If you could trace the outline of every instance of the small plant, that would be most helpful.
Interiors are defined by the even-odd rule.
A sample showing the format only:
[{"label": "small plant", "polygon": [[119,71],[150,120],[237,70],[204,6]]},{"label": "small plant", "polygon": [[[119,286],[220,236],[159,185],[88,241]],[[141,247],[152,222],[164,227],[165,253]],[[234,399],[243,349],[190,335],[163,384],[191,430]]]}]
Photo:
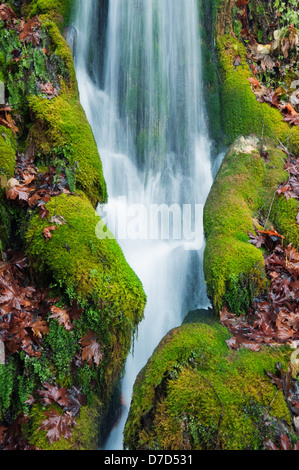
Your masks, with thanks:
[{"label": "small plant", "polygon": [[50,47],[49,37],[38,19],[25,22],[26,27],[20,22],[16,21],[10,24],[9,29],[4,21],[0,21],[0,63],[8,94],[8,103],[15,108],[19,108],[25,105],[27,101],[27,95],[34,95],[42,97],[52,98],[57,95],[60,88],[59,77],[68,78],[65,65],[61,59],[54,54],[49,54],[48,51]]},{"label": "small plant", "polygon": [[296,0],[291,0],[285,1],[279,0],[275,0],[274,4],[274,8],[276,8],[279,15],[282,26],[291,25],[289,24],[294,24],[295,28],[299,28],[299,20],[298,1]]}]

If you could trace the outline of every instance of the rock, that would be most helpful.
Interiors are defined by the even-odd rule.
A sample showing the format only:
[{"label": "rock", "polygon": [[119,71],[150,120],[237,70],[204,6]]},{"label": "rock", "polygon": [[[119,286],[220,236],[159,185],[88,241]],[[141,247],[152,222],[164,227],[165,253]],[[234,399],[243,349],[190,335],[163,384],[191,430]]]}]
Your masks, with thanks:
[{"label": "rock", "polygon": [[215,321],[186,324],[169,332],[163,339],[136,380],[129,414],[124,433],[125,448],[132,450],[214,450],[218,449],[225,450],[264,449],[266,438],[275,442],[280,433],[291,433],[292,420],[282,392],[278,391],[264,371],[275,373],[275,364],[280,361],[286,369],[291,352],[287,349],[263,347],[260,352],[252,352],[248,350],[235,351],[229,350],[225,341],[231,336],[226,329]]},{"label": "rock", "polygon": [[252,232],[255,226],[270,220],[270,226],[274,224],[273,219],[279,222],[280,230],[296,247],[299,241],[296,217],[298,210],[296,200],[291,198],[287,201],[284,196],[278,198],[277,209],[271,213],[271,209],[269,203],[279,184],[287,180],[289,175],[284,170],[286,155],[268,139],[260,139],[254,135],[238,137],[229,149],[215,179],[204,208],[204,226],[206,241],[204,256],[204,270],[208,293],[214,309],[217,313],[225,304],[230,311],[238,314],[245,313],[255,296],[260,294],[266,289],[266,280],[263,255],[261,251],[248,242],[249,238],[248,232]]},{"label": "rock", "polygon": [[299,80],[295,80],[291,82],[290,87],[290,88],[295,90],[295,89],[299,88]]},{"label": "rock", "polygon": [[235,141],[231,147],[231,152],[234,152],[238,154],[241,153],[250,153],[257,150],[258,145],[260,140],[257,136],[252,135],[250,136],[246,136],[248,137],[241,136],[235,140]]}]

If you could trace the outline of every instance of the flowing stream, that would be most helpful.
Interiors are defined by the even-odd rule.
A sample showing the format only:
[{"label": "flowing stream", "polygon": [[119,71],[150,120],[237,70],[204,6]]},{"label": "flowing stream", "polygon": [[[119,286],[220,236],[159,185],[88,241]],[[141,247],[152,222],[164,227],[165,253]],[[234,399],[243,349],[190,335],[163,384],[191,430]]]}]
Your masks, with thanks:
[{"label": "flowing stream", "polygon": [[163,336],[172,328],[180,325],[186,313],[192,309],[209,307],[209,301],[206,294],[202,264],[204,246],[202,209],[212,183],[211,147],[206,124],[201,75],[201,56],[197,0],[77,0],[76,16],[68,39],[72,43],[81,102],[92,127],[102,161],[109,197],[108,204],[98,209],[121,246],[128,262],[142,281],[147,297],[145,317],[139,327],[133,350],[128,356],[122,386],[122,395],[125,409],[119,422],[113,429],[105,445],[106,449],[114,450],[123,449],[123,432],[130,404],[134,380]]}]

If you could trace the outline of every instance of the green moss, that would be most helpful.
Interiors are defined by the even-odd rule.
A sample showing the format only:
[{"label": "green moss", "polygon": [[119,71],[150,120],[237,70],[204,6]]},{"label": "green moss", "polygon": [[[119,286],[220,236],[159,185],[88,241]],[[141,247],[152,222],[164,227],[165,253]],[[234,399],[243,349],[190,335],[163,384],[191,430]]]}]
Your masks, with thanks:
[{"label": "green moss", "polygon": [[287,201],[287,200],[283,195],[277,198],[277,202],[274,206],[272,212],[272,217],[278,229],[283,233],[287,240],[287,242],[292,243],[295,248],[299,251],[299,226],[296,220],[298,213],[299,208],[297,199],[291,198]]},{"label": "green moss", "polygon": [[58,23],[63,27],[64,25],[68,24],[72,10],[73,2],[72,0],[26,0],[25,1],[22,7],[22,14],[31,17],[37,15],[45,15]]},{"label": "green moss", "polygon": [[41,0],[36,0],[26,4],[22,11],[29,16],[40,14],[42,28],[47,39],[48,61],[53,69],[55,65],[56,80],[59,91],[59,96],[50,100],[41,97],[39,93],[28,93],[25,98],[32,124],[28,126],[29,130],[28,136],[26,141],[27,145],[34,144],[35,150],[43,159],[53,152],[53,147],[62,149],[73,146],[74,161],[77,165],[76,177],[78,188],[83,190],[94,204],[107,201],[107,192],[106,185],[103,175],[102,166],[95,140],[84,111],[79,101],[79,95],[72,55],[70,48],[60,31],[61,23],[59,19],[61,14],[65,19],[71,2],[58,0],[50,2]]},{"label": "green moss", "polygon": [[77,99],[78,97],[78,89],[73,60],[71,51],[69,46],[65,39],[61,33],[56,23],[50,19],[46,15],[45,17],[41,17],[42,21],[42,26],[45,31],[52,42],[50,53],[60,57],[65,65],[68,75],[68,88]]},{"label": "green moss", "polygon": [[53,10],[62,14],[68,2],[55,1],[49,2],[37,1],[30,4],[31,12],[45,13],[41,16],[42,26],[50,40],[50,56],[59,58],[60,68],[60,92],[59,96],[50,100],[32,95],[27,97],[29,111],[33,123],[30,127],[27,144],[34,143],[36,152],[43,157],[53,153],[53,148],[66,148],[72,146],[74,159],[78,167],[76,173],[77,186],[84,191],[94,204],[107,201],[107,190],[97,146],[91,129],[79,100],[78,89],[71,51],[65,39],[61,34],[56,21],[48,13]]},{"label": "green moss", "polygon": [[[259,136],[266,135],[272,137],[276,137],[281,141],[295,154],[299,154],[299,129],[296,125],[292,127],[283,121],[283,117],[279,111],[265,103],[258,102],[252,90],[248,78],[252,77],[246,58],[246,49],[238,40],[228,35],[218,37],[217,43],[219,63],[222,77],[222,125],[230,144],[237,136],[242,135],[255,134]],[[234,66],[234,60],[237,55],[241,58],[241,65],[237,67]]]},{"label": "green moss", "polygon": [[[273,147],[273,141],[266,139],[258,139],[254,137],[238,138],[227,153],[209,194],[204,210],[204,223],[206,242],[204,257],[204,270],[209,294],[216,312],[224,305],[236,313],[245,313],[255,296],[264,291],[267,286],[264,267],[263,252],[249,243],[248,232],[254,232],[254,225],[259,227],[259,221],[269,229],[273,224],[286,238],[288,243],[298,246],[299,231],[296,216],[298,212],[298,204],[296,200],[276,196],[276,190],[279,184],[288,180],[289,175],[284,169],[286,155],[279,149]],[[259,152],[262,148],[267,152],[267,159],[262,158]]]},{"label": "green moss", "polygon": [[[213,185],[207,200],[204,211],[204,222],[206,241],[206,245],[204,257],[204,268],[208,291],[216,312],[225,304],[237,313],[244,313],[255,296],[266,288],[266,282],[263,257],[261,250],[248,243],[249,238],[248,233],[253,231],[254,216],[269,218],[268,213],[272,198],[279,183],[286,180],[288,176],[284,169],[285,154],[277,149],[268,147],[268,163],[259,155],[258,146],[262,143],[254,138],[250,138],[246,140],[239,139],[228,152]],[[246,153],[246,146],[249,142],[248,153]]]},{"label": "green moss", "polygon": [[103,174],[102,166],[93,134],[83,109],[78,100],[67,96],[65,93],[51,100],[44,99],[33,96],[28,98],[30,111],[31,111],[34,123],[31,129],[28,141],[34,142],[36,150],[45,156],[52,153],[53,147],[58,147],[62,149],[67,146],[73,148],[74,161],[78,163],[76,174],[77,187],[83,190],[94,204],[98,202],[106,202],[107,198],[107,192],[106,185]]},{"label": "green moss", "polygon": [[0,260],[2,257],[2,250],[4,250],[7,244],[10,237],[11,229],[11,222],[9,214],[7,210],[3,196],[0,190]]},{"label": "green moss", "polygon": [[16,145],[16,141],[13,132],[9,129],[3,126],[0,126],[0,175],[6,176],[9,180],[14,174],[15,165]]},{"label": "green moss", "polygon": [[230,336],[227,330],[218,323],[209,320],[209,324],[199,323],[187,324],[168,333],[157,348],[135,382],[131,407],[124,435],[126,448],[131,449],[188,450],[219,449],[228,450],[263,449],[266,438],[273,438],[280,422],[284,419],[290,426],[291,420],[282,392],[278,392],[267,376],[264,371],[275,372],[275,365],[279,360],[285,369],[290,353],[287,349],[266,348],[256,354],[248,350],[230,351],[225,342]]},{"label": "green moss", "polygon": [[95,394],[87,405],[80,408],[80,414],[75,419],[77,425],[72,428],[72,434],[70,439],[61,438],[60,440],[50,444],[47,436],[47,432],[39,430],[42,421],[46,419],[44,412],[50,410],[50,407],[43,407],[39,404],[35,404],[32,408],[30,414],[31,419],[25,431],[31,445],[35,445],[38,449],[43,450],[98,450],[98,429],[100,417],[102,410],[102,404]]},{"label": "green moss", "polygon": [[122,369],[125,359],[130,347],[132,334],[142,317],[145,303],[145,295],[140,281],[127,263],[123,254],[115,239],[100,239],[107,234],[103,223],[85,196],[69,196],[64,194],[51,200],[47,205],[51,217],[59,215],[65,218],[66,223],[57,227],[52,233],[52,238],[47,242],[42,230],[52,224],[47,220],[42,221],[38,216],[34,216],[26,236],[28,247],[27,253],[35,270],[41,278],[54,277],[64,289],[71,299],[77,297],[86,307],[86,321],[90,328],[97,329],[101,335],[105,353],[105,368],[104,381],[109,389]]},{"label": "green moss", "polygon": [[205,104],[207,108],[207,113],[209,117],[208,121],[210,137],[214,140],[219,147],[221,147],[223,138],[223,132],[221,126],[221,112],[220,89],[220,83],[216,53],[214,45],[215,37],[215,25],[217,10],[217,6],[218,0],[199,0],[199,5],[201,32],[201,60],[204,65],[202,68],[202,76],[204,91]]},{"label": "green moss", "polygon": [[6,206],[5,195],[4,189],[9,178],[10,178],[14,175],[16,148],[16,141],[13,133],[10,129],[0,126],[0,253],[5,247],[9,239],[11,230],[11,222],[9,213]]}]

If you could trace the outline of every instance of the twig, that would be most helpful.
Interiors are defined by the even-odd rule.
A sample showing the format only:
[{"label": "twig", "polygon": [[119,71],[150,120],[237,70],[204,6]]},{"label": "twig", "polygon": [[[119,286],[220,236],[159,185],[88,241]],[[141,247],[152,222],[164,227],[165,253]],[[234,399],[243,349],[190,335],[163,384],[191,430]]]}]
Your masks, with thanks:
[{"label": "twig", "polygon": [[265,228],[267,228],[267,225],[271,212],[275,198],[276,194],[276,190],[274,194],[275,195],[273,195],[269,210],[265,224]]},{"label": "twig", "polygon": [[[273,196],[271,196],[261,208],[253,214],[253,218],[254,217],[261,212],[263,208],[265,208],[268,203],[269,203],[272,198],[273,200]],[[276,194],[276,189],[275,192]]]}]

